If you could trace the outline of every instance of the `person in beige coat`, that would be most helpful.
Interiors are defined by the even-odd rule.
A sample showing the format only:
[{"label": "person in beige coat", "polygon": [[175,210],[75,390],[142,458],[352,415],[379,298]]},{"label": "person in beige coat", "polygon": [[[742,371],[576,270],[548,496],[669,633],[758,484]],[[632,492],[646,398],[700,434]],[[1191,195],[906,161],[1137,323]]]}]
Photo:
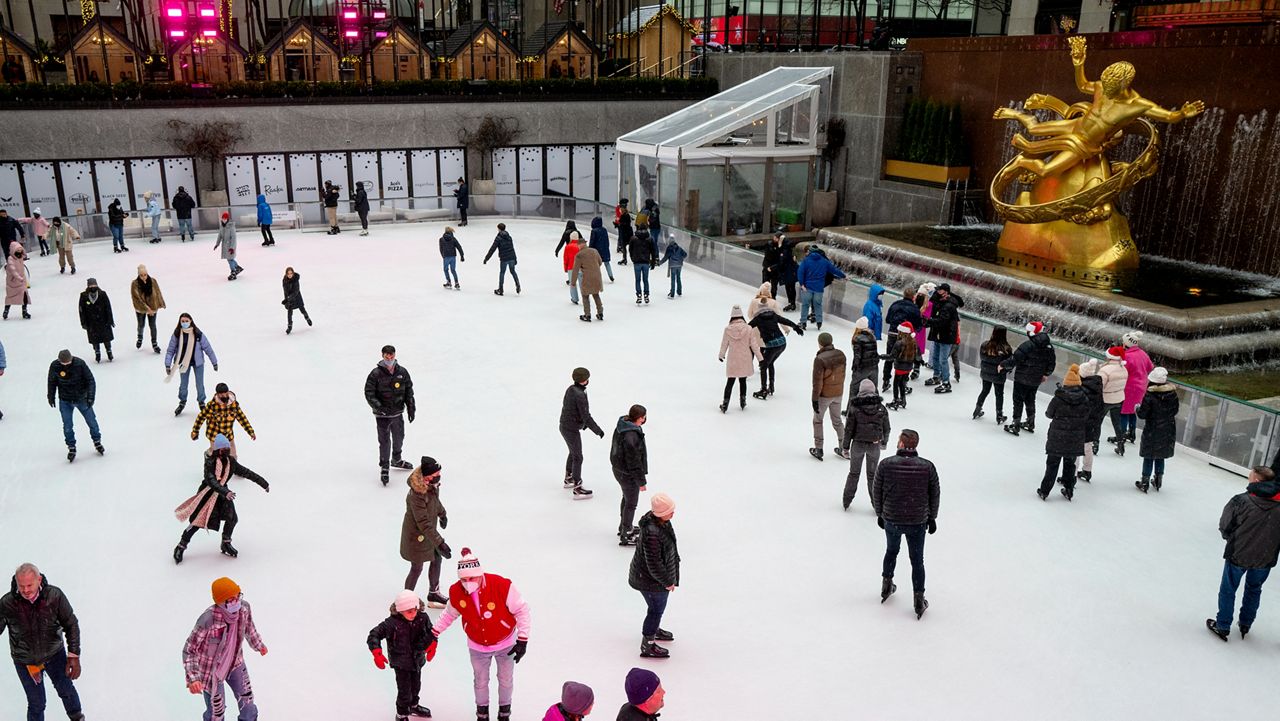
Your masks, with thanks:
[{"label": "person in beige coat", "polygon": [[53,243],[57,251],[60,270],[60,274],[65,272],[67,265],[70,265],[72,276],[77,272],[73,253],[73,243],[80,241],[81,237],[77,230],[69,224],[65,223],[60,217],[54,217],[51,222],[48,236],[48,240]]},{"label": "person in beige coat", "polygon": [[402,558],[410,563],[410,570],[405,582],[405,590],[414,591],[424,564],[428,564],[429,593],[426,599],[430,608],[444,608],[447,600],[440,592],[439,584],[443,559],[451,557],[451,549],[436,528],[447,528],[447,512],[440,499],[441,466],[435,459],[423,455],[419,466],[412,471],[407,481],[410,490],[406,497],[406,508],[402,524],[400,551]]},{"label": "person in beige coat", "polygon": [[[815,458],[821,461],[823,457],[823,416],[829,413],[836,438],[842,440],[844,433],[844,425],[840,413],[846,375],[847,362],[845,354],[833,346],[833,338],[829,333],[824,332],[818,335],[819,350],[814,358],[812,380],[812,397],[814,446],[809,452]],[[848,459],[848,453],[838,443],[834,453],[843,458]]]},{"label": "person in beige coat", "polygon": [[166,308],[164,298],[157,280],[150,276],[145,265],[139,264],[137,268],[137,276],[131,284],[131,297],[137,322],[136,348],[141,349],[143,340],[144,324],[149,324],[151,339],[151,346],[154,353],[159,354],[161,350],[157,342],[156,317],[158,310]]},{"label": "person in beige coat", "polygon": [[735,380],[739,386],[740,406],[744,410],[746,406],[746,380],[754,374],[754,362],[763,358],[759,336],[755,329],[746,323],[741,306],[735,304],[731,310],[730,322],[723,331],[718,360],[725,363],[727,380],[724,390],[723,401],[720,407],[722,413],[726,413]]},{"label": "person in beige coat", "polygon": [[591,322],[591,304],[593,299],[596,307],[596,320],[603,321],[603,308],[600,295],[603,290],[603,281],[601,272],[602,258],[596,249],[588,247],[584,239],[578,238],[579,249],[570,272],[570,283],[579,285],[584,313],[578,317],[585,322]]},{"label": "person in beige coat", "polygon": [[1125,395],[1129,374],[1124,362],[1125,350],[1124,346],[1113,346],[1107,350],[1105,362],[1098,369],[1098,375],[1103,379],[1103,402],[1112,423],[1114,435],[1108,438],[1108,442],[1115,444],[1115,452],[1122,456],[1124,452],[1125,435],[1121,428],[1121,408],[1125,399]]}]

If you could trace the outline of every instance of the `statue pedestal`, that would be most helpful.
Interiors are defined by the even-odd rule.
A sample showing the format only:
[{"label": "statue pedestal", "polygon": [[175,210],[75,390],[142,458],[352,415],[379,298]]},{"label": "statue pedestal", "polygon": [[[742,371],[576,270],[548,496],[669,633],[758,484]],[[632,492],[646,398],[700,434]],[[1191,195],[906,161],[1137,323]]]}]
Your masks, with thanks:
[{"label": "statue pedestal", "polygon": [[1084,268],[1103,268],[1115,270],[1138,268],[1139,258],[1126,217],[1114,211],[1107,220],[1087,225],[1081,225],[1062,220],[1031,224],[1026,224],[1009,221],[1005,223],[998,245],[1000,250],[1043,258],[1049,261]]}]

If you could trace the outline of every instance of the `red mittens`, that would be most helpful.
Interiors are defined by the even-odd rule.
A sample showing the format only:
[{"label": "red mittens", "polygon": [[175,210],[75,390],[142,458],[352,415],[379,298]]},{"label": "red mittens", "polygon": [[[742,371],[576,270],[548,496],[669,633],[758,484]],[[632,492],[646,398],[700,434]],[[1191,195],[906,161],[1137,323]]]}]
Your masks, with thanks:
[{"label": "red mittens", "polygon": [[385,669],[388,664],[381,648],[377,648],[372,650],[375,665],[380,669]]}]

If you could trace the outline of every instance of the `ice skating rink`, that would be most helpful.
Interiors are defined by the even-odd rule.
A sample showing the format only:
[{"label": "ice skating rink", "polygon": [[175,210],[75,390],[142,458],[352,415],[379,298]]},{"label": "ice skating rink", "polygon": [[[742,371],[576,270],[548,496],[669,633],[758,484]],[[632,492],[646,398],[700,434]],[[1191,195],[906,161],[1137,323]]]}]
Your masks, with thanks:
[{"label": "ice skating rink", "polygon": [[[938,531],[926,541],[929,611],[915,620],[905,546],[898,564],[898,593],[882,606],[878,596],[884,542],[863,487],[847,513],[839,505],[847,464],[835,457],[828,426],[825,463],[811,459],[810,373],[817,333],[794,337],[778,364],[776,396],[720,415],[719,339],[733,303],[747,305],[755,289],[686,267],[683,299],[667,300],[665,268],[654,272],[651,306],[636,308],[629,265],[604,290],[606,322],[581,323],[568,299],[560,259],[552,256],[562,224],[511,221],[524,293],[495,297],[497,258],[483,266],[494,223],[478,219],[457,234],[466,252],[459,292],[442,290],[437,223],[374,227],[368,237],[278,231],[276,247],[261,248],[255,228],[240,228],[241,277],[232,283],[208,233],[193,244],[131,242],[132,253],[115,255],[104,241],[77,247],[78,275],[58,275],[55,257],[30,259],[34,319],[0,322],[9,367],[0,384],[0,572],[30,560],[69,595],[82,625],[84,671],[77,688],[93,721],[195,719],[204,705],[185,689],[180,650],[195,619],[210,603],[209,583],[224,574],[240,583],[270,654],[245,653],[263,720],[386,721],[393,717],[394,678],[374,667],[364,639],[399,591],[408,566],[397,554],[408,472],[393,470],[389,488],[378,483],[376,431],[361,389],[384,344],[393,343],[415,382],[418,417],[407,429],[405,457],[435,456],[441,463],[452,550],[442,578],[452,584],[461,547],[473,547],[486,570],[513,578],[534,614],[528,654],[517,668],[513,719],[537,721],[570,679],[595,688],[595,718],[612,719],[624,699],[622,677],[635,664],[656,670],[668,692],[663,721],[762,719],[1204,719],[1273,717],[1258,689],[1280,650],[1280,610],[1269,589],[1249,640],[1221,643],[1203,628],[1215,609],[1223,546],[1216,527],[1222,505],[1246,483],[1182,452],[1168,463],[1164,492],[1143,495],[1134,489],[1141,458],[1104,451],[1072,504],[1055,492],[1046,504],[1034,495],[1043,467],[1044,429],[1017,439],[997,430],[991,399],[982,422],[969,419],[980,381],[969,367],[948,397],[917,386],[906,411],[893,414],[894,428],[913,427],[942,475]],[[140,262],[159,280],[169,308],[158,314],[162,348],[183,310],[205,331],[221,362],[205,383],[228,382],[258,433],[256,443],[237,429],[239,459],[271,481],[271,494],[236,479],[239,559],[220,556],[215,534],[200,533],[178,567],[170,556],[183,526],[171,512],[199,486],[204,439],[190,441],[196,399],[175,419],[177,381],[165,385],[162,357],[135,348],[129,285]],[[677,635],[668,661],[638,658],[643,600],[625,581],[632,551],[615,545],[619,489],[608,470],[608,442],[586,432],[584,479],[596,498],[575,503],[561,487],[565,449],[557,428],[561,396],[578,364],[591,369],[591,410],[607,432],[633,402],[648,406],[649,494],[665,490],[676,500],[683,583],[671,597],[663,625]],[[97,410],[107,454],[97,457],[77,415],[80,458],[67,464],[58,415],[45,401],[46,369],[63,346],[88,361],[97,379]],[[453,627],[423,677],[423,703],[445,721],[473,719],[471,670],[460,625]],[[76,298],[90,276],[110,295],[116,318],[115,362],[95,365],[76,316]],[[293,265],[315,324],[286,335],[280,276]],[[15,673],[0,672],[0,719],[21,719],[24,699]],[[825,325],[847,355],[851,325],[833,321]],[[51,689],[50,719],[63,716]]]}]

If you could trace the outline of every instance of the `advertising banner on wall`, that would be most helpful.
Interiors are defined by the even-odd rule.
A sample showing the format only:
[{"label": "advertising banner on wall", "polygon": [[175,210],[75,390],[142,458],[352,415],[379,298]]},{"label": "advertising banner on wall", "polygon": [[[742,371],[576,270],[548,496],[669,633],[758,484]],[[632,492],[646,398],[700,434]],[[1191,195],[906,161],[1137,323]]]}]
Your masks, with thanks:
[{"label": "advertising banner on wall", "polygon": [[290,153],[288,158],[290,181],[290,201],[294,203],[314,203],[320,200],[320,183],[318,182],[316,153]]},{"label": "advertising banner on wall", "polygon": [[17,163],[0,163],[0,208],[4,208],[10,215],[23,216],[25,212]]},{"label": "advertising banner on wall", "polygon": [[[348,174],[348,163],[347,152],[325,152],[319,154],[321,187],[326,179],[339,188],[339,194],[340,200],[346,200],[354,189],[349,187]],[[348,210],[348,204],[340,202],[338,207],[340,211]]]},{"label": "advertising banner on wall", "polygon": [[254,155],[235,155],[226,157],[225,162],[227,181],[227,191],[230,204],[235,205],[251,205],[255,203],[256,189],[257,184],[255,170]]},{"label": "advertising banner on wall", "polygon": [[596,199],[596,146],[573,146],[572,151],[571,196],[579,198]]},{"label": "advertising banner on wall", "polygon": [[571,194],[570,171],[570,146],[549,146],[546,150],[546,161],[545,166],[546,178],[545,182],[546,188],[549,192],[562,194],[567,196]]},{"label": "advertising banner on wall", "polygon": [[377,151],[365,151],[350,153],[350,164],[353,184],[348,195],[354,194],[357,187],[363,187],[370,201],[377,200],[380,196],[379,166],[378,168],[379,157]]},{"label": "advertising banner on wall", "polygon": [[153,158],[129,160],[129,168],[133,183],[133,191],[135,207],[140,208],[145,208],[146,204],[143,197],[146,192],[151,192],[156,194],[162,207],[168,207],[168,198],[164,197],[164,190],[162,175],[162,165],[160,159]]},{"label": "advertising banner on wall", "polygon": [[385,198],[405,198],[409,197],[407,152],[402,150],[396,151],[380,151],[381,182],[380,197]]},{"label": "advertising banner on wall", "polygon": [[47,216],[58,215],[62,213],[57,182],[54,170],[54,162],[33,162],[31,163],[22,163],[21,168],[25,187],[26,215],[38,208]]},{"label": "advertising banner on wall", "polygon": [[543,152],[541,147],[521,147],[518,152],[519,166],[519,192],[523,195],[541,195],[543,191]]},{"label": "advertising banner on wall", "polygon": [[256,194],[264,195],[268,203],[282,205],[288,202],[289,196],[287,185],[285,158],[284,154],[267,154],[257,156],[257,192],[253,198],[256,205]]},{"label": "advertising banner on wall", "polygon": [[453,192],[458,187],[457,179],[466,175],[464,152],[460,149],[445,149],[438,151],[441,185],[440,194],[447,199],[451,199]]},{"label": "advertising banner on wall", "polygon": [[194,200],[199,204],[199,196],[194,169],[194,164],[192,158],[181,157],[177,158],[164,158],[163,163],[167,192],[170,199],[176,194],[179,187],[183,187]]},{"label": "advertising banner on wall", "polygon": [[[413,182],[411,193],[413,197],[426,197],[437,196],[440,192],[438,180],[437,152],[433,150],[414,150],[409,153]],[[415,204],[415,207],[438,208],[439,204],[434,202],[428,203]]]},{"label": "advertising banner on wall", "polygon": [[115,200],[119,200],[122,208],[126,211],[135,209],[129,191],[126,160],[100,160],[94,162],[96,185],[101,212],[106,212],[107,207]]},{"label": "advertising banner on wall", "polygon": [[88,214],[99,212],[96,202],[92,169],[90,161],[72,161],[59,163],[62,197],[65,204],[64,213],[69,216]]}]

